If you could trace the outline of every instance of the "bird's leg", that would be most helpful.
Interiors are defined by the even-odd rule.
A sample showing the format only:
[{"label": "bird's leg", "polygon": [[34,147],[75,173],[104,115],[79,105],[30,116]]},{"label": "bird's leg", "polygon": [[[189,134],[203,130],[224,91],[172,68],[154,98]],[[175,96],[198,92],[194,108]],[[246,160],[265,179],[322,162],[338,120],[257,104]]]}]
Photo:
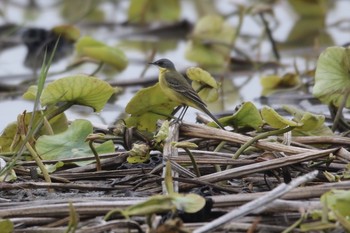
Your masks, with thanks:
[{"label": "bird's leg", "polygon": [[186,105],[182,105],[183,108],[178,118],[178,122],[179,120],[181,122],[183,119],[188,108],[188,106]]}]

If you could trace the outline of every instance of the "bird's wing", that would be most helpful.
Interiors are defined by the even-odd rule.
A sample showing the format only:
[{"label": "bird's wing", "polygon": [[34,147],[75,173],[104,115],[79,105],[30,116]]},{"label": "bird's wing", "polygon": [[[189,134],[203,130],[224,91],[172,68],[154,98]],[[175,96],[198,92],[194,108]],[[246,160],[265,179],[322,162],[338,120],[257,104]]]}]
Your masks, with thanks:
[{"label": "bird's wing", "polygon": [[[170,74],[166,74],[165,77],[166,81],[171,88],[173,90],[177,92],[194,102],[194,104],[198,105],[198,107],[202,108],[207,106],[202,100],[199,96],[198,94],[187,81],[185,77],[178,73],[174,74],[174,73]],[[178,75],[181,77],[173,77],[173,75]]]}]

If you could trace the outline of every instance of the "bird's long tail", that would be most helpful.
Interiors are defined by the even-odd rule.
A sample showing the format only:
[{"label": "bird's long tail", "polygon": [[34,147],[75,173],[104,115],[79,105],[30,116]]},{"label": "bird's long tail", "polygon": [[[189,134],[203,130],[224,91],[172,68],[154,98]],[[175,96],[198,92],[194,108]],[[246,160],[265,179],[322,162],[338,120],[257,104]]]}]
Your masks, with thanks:
[{"label": "bird's long tail", "polygon": [[225,130],[224,126],[219,122],[215,116],[213,116],[213,114],[204,106],[200,106],[200,109],[208,115],[221,129]]}]

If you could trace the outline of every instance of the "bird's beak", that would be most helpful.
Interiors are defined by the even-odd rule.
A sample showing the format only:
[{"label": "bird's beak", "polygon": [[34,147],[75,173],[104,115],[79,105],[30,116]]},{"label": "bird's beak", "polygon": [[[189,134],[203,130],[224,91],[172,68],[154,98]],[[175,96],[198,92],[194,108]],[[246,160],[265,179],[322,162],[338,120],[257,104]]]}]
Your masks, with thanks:
[{"label": "bird's beak", "polygon": [[151,63],[147,63],[150,65],[157,65],[153,62],[149,62]]}]

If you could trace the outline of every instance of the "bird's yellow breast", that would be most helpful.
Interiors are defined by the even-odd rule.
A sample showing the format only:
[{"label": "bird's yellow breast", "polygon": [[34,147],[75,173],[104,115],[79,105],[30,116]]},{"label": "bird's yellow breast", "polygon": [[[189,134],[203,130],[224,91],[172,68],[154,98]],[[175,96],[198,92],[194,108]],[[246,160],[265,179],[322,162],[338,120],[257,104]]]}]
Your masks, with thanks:
[{"label": "bird's yellow breast", "polygon": [[[171,75],[171,72],[173,71],[163,68],[160,67],[159,70],[159,81],[160,87],[164,94],[166,96],[173,101],[178,102],[182,104],[185,104],[189,101],[184,96],[177,92],[172,89],[166,79],[166,75]],[[188,105],[191,106],[192,106],[192,104]]]}]

